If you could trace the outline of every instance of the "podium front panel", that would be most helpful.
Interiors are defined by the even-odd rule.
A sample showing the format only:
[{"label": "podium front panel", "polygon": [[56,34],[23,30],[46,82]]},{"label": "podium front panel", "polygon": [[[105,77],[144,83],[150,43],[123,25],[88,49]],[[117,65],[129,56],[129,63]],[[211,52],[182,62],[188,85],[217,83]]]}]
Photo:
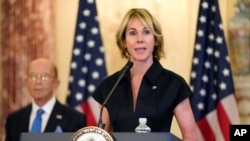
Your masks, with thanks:
[{"label": "podium front panel", "polygon": [[[111,133],[111,135],[114,139],[114,141],[181,141],[181,139],[170,133],[165,132],[157,133],[159,132],[145,133],[138,133],[118,132],[115,132]],[[22,133],[21,136],[21,140],[19,141],[70,141],[71,138],[74,133]]]}]

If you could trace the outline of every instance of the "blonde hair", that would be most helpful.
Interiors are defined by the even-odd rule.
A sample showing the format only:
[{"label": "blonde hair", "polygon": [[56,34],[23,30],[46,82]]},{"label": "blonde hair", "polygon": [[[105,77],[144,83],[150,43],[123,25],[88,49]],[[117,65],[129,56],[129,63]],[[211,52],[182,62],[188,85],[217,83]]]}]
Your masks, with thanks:
[{"label": "blonde hair", "polygon": [[163,46],[164,48],[164,41],[160,25],[157,20],[153,17],[147,9],[143,8],[134,8],[130,10],[129,10],[124,17],[120,25],[116,34],[116,42],[121,52],[122,57],[129,59],[129,54],[125,46],[125,35],[126,29],[129,23],[132,19],[137,18],[146,26],[153,32],[155,40],[155,45],[153,53],[153,56],[158,60],[163,57],[165,56]]}]

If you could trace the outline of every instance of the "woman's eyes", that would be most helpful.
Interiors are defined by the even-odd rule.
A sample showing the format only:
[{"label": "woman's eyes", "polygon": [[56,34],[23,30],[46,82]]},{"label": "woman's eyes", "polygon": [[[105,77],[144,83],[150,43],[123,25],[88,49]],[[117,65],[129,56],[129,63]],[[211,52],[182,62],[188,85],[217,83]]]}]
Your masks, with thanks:
[{"label": "woman's eyes", "polygon": [[[149,30],[143,30],[142,33],[143,35],[147,35],[151,33]],[[138,32],[136,31],[131,31],[130,30],[129,35],[137,35]]]},{"label": "woman's eyes", "polygon": [[136,31],[132,31],[128,33],[130,34],[128,35],[136,35]]},{"label": "woman's eyes", "polygon": [[152,33],[148,30],[144,30],[143,33],[145,34],[149,34]]}]

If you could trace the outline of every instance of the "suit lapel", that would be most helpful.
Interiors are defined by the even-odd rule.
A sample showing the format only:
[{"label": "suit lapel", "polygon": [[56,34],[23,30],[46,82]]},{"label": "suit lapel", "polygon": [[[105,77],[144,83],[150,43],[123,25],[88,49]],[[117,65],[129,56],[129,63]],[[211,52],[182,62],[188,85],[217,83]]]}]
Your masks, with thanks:
[{"label": "suit lapel", "polygon": [[23,120],[19,122],[22,122],[21,126],[23,126],[21,128],[23,133],[24,132],[28,132],[29,130],[29,125],[31,110],[31,105],[28,105],[25,109],[23,114],[22,115],[21,119]]},{"label": "suit lapel", "polygon": [[55,132],[57,126],[60,125],[61,120],[63,116],[61,113],[62,109],[61,111],[61,105],[57,100],[50,116],[44,132]]}]

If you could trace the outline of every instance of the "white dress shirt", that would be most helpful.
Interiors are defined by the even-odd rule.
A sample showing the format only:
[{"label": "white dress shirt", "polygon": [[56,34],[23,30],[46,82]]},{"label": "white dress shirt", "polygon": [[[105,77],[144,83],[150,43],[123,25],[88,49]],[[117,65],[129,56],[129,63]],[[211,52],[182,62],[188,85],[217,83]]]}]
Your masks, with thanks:
[{"label": "white dress shirt", "polygon": [[42,125],[41,132],[44,132],[46,126],[52,111],[54,106],[56,102],[56,99],[54,95],[46,104],[41,107],[40,107],[36,104],[33,102],[32,103],[32,108],[30,117],[29,126],[29,130],[30,132],[31,128],[34,118],[35,120],[37,110],[41,108],[45,111],[43,115],[42,116]]}]

